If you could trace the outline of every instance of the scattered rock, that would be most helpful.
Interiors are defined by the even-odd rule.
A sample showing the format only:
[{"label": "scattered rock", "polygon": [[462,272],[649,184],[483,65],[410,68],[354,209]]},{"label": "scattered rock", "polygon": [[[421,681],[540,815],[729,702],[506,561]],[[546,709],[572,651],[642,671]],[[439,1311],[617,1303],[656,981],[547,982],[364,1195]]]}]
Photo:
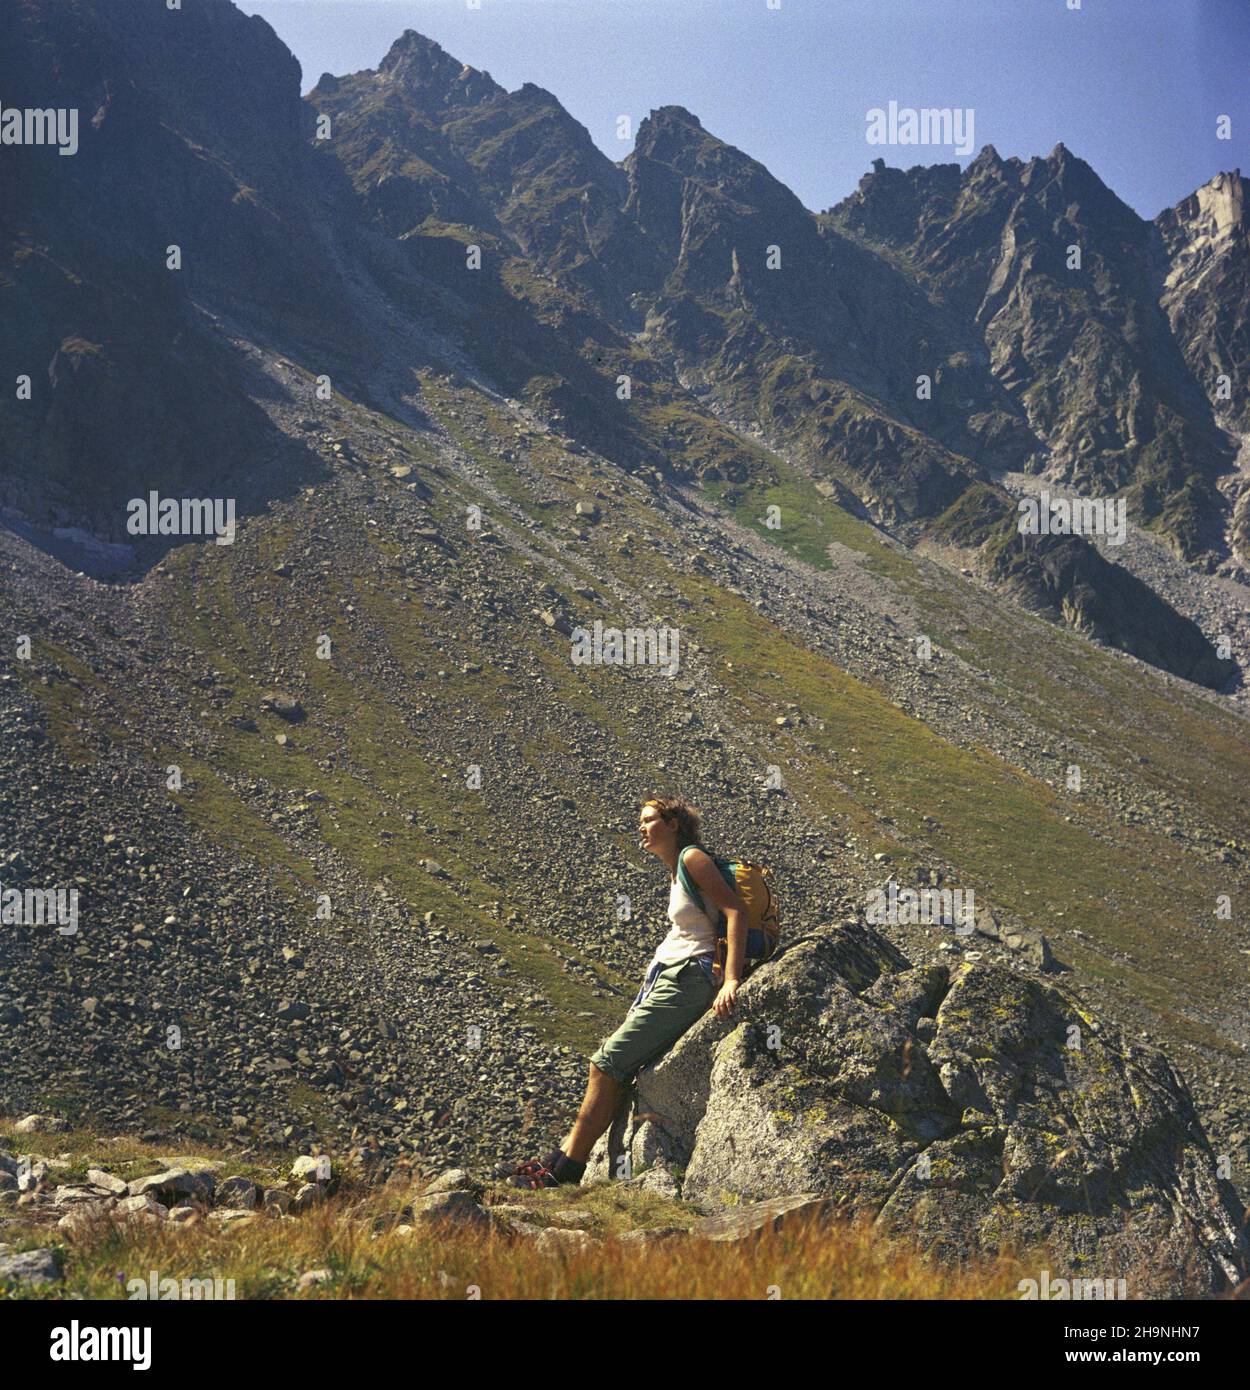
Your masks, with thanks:
[{"label": "scattered rock", "polygon": [[69,1128],[68,1122],[59,1117],[32,1113],[13,1124],[13,1132],[25,1134],[35,1132],[49,1133],[66,1132]]},{"label": "scattered rock", "polygon": [[216,1192],[216,1200],[235,1209],[254,1210],[258,1203],[259,1194],[256,1185],[246,1178],[239,1176],[232,1176],[219,1183]]},{"label": "scattered rock", "polygon": [[300,701],[294,696],[288,693],[279,691],[269,691],[261,697],[261,706],[289,722],[296,723],[305,719],[306,713]]},{"label": "scattered rock", "polygon": [[241,1209],[218,1209],[207,1213],[207,1220],[219,1227],[222,1231],[238,1229],[258,1219],[258,1214],[253,1211]]},{"label": "scattered rock", "polygon": [[602,1241],[580,1230],[569,1230],[552,1227],[548,1227],[539,1231],[534,1238],[534,1245],[542,1254],[553,1255],[576,1253],[597,1249],[603,1245]]},{"label": "scattered rock", "polygon": [[413,1222],[428,1225],[449,1224],[460,1227],[484,1230],[489,1228],[490,1218],[468,1191],[450,1191],[417,1198],[412,1205]]},{"label": "scattered rock", "polygon": [[305,1183],[297,1191],[291,1204],[290,1210],[294,1213],[301,1214],[309,1210],[312,1206],[325,1199],[325,1190],[323,1186],[317,1183]]},{"label": "scattered rock", "polygon": [[706,1217],[694,1223],[687,1233],[692,1237],[716,1241],[734,1242],[758,1236],[765,1231],[776,1230],[797,1218],[827,1220],[833,1208],[833,1202],[812,1192],[780,1197],[742,1207],[729,1208],[722,1213]]},{"label": "scattered rock", "polygon": [[118,1199],[114,1210],[124,1218],[163,1220],[168,1216],[168,1208],[157,1200],[154,1195],[149,1192]]},{"label": "scattered rock", "polygon": [[546,1214],[551,1224],[566,1228],[583,1227],[594,1220],[594,1213],[587,1209],[568,1208],[553,1210]]},{"label": "scattered rock", "polygon": [[479,1198],[484,1190],[483,1185],[472,1178],[466,1170],[461,1168],[453,1168],[442,1173],[427,1185],[424,1190],[424,1195],[455,1191],[471,1192]]},{"label": "scattered rock", "polygon": [[294,1180],[317,1182],[329,1181],[332,1171],[332,1167],[328,1156],[314,1156],[304,1155],[297,1158],[292,1165],[291,1173]]},{"label": "scattered rock", "polygon": [[687,1237],[687,1230],[675,1227],[634,1229],[623,1233],[616,1238],[620,1243],[628,1245],[649,1245]]},{"label": "scattered rock", "polygon": [[129,1184],[124,1180],[116,1177],[101,1169],[92,1167],[87,1169],[87,1180],[96,1187],[102,1188],[115,1196],[129,1195]]},{"label": "scattered rock", "polygon": [[62,1278],[59,1258],[55,1250],[44,1248],[13,1254],[0,1255],[0,1282],[8,1281],[21,1284],[40,1285],[58,1282]]},{"label": "scattered rock", "polygon": [[169,1205],[183,1198],[192,1198],[205,1203],[210,1202],[213,1196],[214,1176],[211,1172],[193,1172],[184,1168],[177,1168],[131,1181],[127,1190],[132,1198],[149,1194]]}]

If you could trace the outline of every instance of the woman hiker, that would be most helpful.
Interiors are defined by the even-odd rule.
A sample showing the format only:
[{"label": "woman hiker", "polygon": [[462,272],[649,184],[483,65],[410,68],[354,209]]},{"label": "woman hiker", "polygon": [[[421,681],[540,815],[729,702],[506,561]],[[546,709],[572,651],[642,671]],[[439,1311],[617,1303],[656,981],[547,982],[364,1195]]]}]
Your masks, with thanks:
[{"label": "woman hiker", "polygon": [[[671,876],[668,915],[672,926],[655,953],[640,990],[620,1028],[590,1058],[588,1086],[577,1117],[565,1141],[546,1158],[496,1170],[496,1175],[519,1187],[535,1189],[580,1182],[593,1145],[611,1123],[626,1088],[643,1065],[659,1059],[711,1006],[721,1019],[730,1015],[741,983],[747,936],[747,910],[739,894],[730,887],[701,843],[701,814],[681,798],[657,797],[646,801],[640,809],[639,833],[642,847],[664,862]],[[716,992],[712,969],[716,940],[715,922],[682,887],[677,871],[679,856],[706,903],[726,914],[727,948],[723,986]]]}]

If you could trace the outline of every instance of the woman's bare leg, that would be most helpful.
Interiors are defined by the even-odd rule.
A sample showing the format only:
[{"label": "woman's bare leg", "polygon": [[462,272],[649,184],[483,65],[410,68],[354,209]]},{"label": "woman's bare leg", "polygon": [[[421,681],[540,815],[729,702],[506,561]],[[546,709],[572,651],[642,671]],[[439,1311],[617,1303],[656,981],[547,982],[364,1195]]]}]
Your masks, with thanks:
[{"label": "woman's bare leg", "polygon": [[561,1146],[563,1152],[572,1162],[584,1163],[588,1158],[593,1145],[611,1123],[625,1089],[620,1082],[590,1063],[587,1089],[577,1117],[567,1137]]}]

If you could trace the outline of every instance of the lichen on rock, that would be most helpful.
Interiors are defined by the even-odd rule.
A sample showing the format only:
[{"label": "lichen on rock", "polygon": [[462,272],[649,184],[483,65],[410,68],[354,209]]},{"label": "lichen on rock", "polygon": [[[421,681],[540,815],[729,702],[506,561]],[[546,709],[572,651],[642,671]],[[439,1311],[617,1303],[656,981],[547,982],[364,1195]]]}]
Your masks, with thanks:
[{"label": "lichen on rock", "polygon": [[1057,988],[1001,966],[969,960],[951,974],[941,966],[914,967],[884,937],[853,923],[800,939],[746,981],[732,1019],[703,1018],[657,1063],[640,1072],[634,1096],[593,1151],[585,1180],[623,1177],[639,1185],[654,1181],[707,1209],[804,1193],[820,1194],[846,1215],[870,1215],[883,1231],[914,1235],[937,1254],[954,1258],[1045,1246],[1053,1262],[1127,1280],[1130,1297],[1177,1296],[1216,1290],[1245,1277],[1249,1257],[1242,1205],[1233,1186],[1220,1177],[1187,1088],[1160,1051],[1127,1044],[1115,1028],[1089,1017]]}]

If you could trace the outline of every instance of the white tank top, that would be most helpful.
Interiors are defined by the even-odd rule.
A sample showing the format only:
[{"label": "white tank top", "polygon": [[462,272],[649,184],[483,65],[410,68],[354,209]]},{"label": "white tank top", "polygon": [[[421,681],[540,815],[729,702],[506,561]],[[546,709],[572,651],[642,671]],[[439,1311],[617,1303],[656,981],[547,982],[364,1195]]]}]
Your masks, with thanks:
[{"label": "white tank top", "polygon": [[713,954],[715,949],[716,936],[714,923],[682,886],[680,878],[674,878],[671,885],[668,912],[672,925],[668,934],[657,949],[652,961],[668,966],[694,956]]}]

